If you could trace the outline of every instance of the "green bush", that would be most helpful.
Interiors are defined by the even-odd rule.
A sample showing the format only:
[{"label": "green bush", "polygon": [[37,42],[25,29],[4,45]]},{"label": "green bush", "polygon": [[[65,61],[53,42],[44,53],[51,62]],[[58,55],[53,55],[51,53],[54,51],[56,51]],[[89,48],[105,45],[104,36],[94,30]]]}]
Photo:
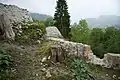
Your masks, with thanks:
[{"label": "green bush", "polygon": [[75,76],[76,80],[95,80],[92,74],[89,69],[88,65],[86,64],[85,63],[83,60],[78,59],[74,59],[71,64],[73,71],[75,74]]},{"label": "green bush", "polygon": [[34,40],[39,40],[46,32],[45,26],[44,23],[43,23],[39,21],[34,21],[32,22],[28,22],[23,24],[21,30],[22,32],[19,34],[17,34],[16,39],[18,41],[21,43],[30,43],[36,41]]},{"label": "green bush", "polygon": [[8,55],[8,52],[2,49],[0,49],[0,80],[8,80],[9,75],[12,63],[12,59],[10,55]]}]

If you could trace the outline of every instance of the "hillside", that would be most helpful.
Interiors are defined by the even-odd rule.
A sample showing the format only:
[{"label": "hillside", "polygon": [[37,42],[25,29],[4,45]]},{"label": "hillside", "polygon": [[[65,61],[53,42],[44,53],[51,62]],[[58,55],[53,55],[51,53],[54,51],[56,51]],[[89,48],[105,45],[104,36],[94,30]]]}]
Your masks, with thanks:
[{"label": "hillside", "polygon": [[[119,54],[111,53],[107,53],[101,58],[97,57],[94,53],[92,49],[91,50],[92,46],[88,45],[86,45],[90,43],[85,43],[81,41],[87,41],[88,34],[91,34],[92,30],[90,30],[86,24],[87,24],[86,20],[81,21],[80,24],[76,25],[75,29],[73,29],[75,33],[73,36],[72,34],[68,35],[65,39],[62,35],[63,33],[67,33],[69,28],[65,29],[66,25],[62,25],[67,23],[64,22],[69,21],[64,19],[70,16],[63,16],[63,20],[60,16],[57,20],[52,22],[53,18],[52,20],[46,18],[52,17],[47,15],[35,13],[30,13],[25,9],[20,8],[14,5],[0,4],[0,80],[120,80],[120,56]],[[94,42],[90,45],[94,44],[92,45],[99,43],[103,41],[107,41],[107,46],[110,46],[110,48],[107,49],[112,49],[117,51],[119,48],[120,34],[120,30],[109,39],[109,36],[110,35],[113,34],[110,28],[109,35],[107,35],[105,35],[105,39],[102,39],[101,36],[97,35],[90,36],[91,39],[87,42]],[[51,24],[52,24],[57,21],[58,19],[58,26],[61,25],[62,31],[60,32],[58,28],[53,26],[49,26]],[[72,39],[75,39],[80,38],[81,42],[74,42],[71,38],[75,35],[77,35],[78,36]],[[95,45],[95,49],[96,47],[99,49],[99,53],[102,54],[100,51],[103,51],[101,46]],[[111,46],[112,44],[113,46],[115,41],[115,47],[118,46],[117,47],[117,48],[112,47]],[[99,33],[99,31],[95,31],[95,34]],[[44,20],[47,19],[46,21],[37,21],[40,20]],[[77,26],[83,28],[76,28]],[[32,20],[32,18],[34,19],[36,20]],[[117,37],[117,39],[113,39]],[[48,25],[48,26],[47,28],[46,25]],[[115,30],[113,32],[115,32],[116,28]]]},{"label": "hillside", "polygon": [[107,25],[110,25],[115,26],[120,28],[120,16],[112,15],[101,15],[100,17],[96,18],[89,18],[85,19],[87,20],[90,27],[103,27]]},{"label": "hillside", "polygon": [[35,20],[46,20],[46,19],[51,17],[51,16],[43,14],[35,13],[30,13],[30,16]]}]

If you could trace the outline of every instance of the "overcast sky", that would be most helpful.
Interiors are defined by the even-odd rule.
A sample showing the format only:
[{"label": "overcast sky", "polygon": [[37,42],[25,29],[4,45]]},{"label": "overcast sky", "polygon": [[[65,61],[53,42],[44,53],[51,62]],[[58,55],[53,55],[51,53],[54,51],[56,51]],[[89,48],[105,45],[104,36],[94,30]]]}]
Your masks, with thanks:
[{"label": "overcast sky", "polygon": [[[77,22],[82,18],[88,18],[97,17],[101,15],[120,15],[120,0],[67,0],[69,8],[69,14],[70,12],[72,22]],[[56,0],[0,0],[2,2],[9,4],[13,4],[23,8],[25,8],[32,12],[36,12],[38,13],[52,15],[53,17],[54,13],[56,4]]]}]

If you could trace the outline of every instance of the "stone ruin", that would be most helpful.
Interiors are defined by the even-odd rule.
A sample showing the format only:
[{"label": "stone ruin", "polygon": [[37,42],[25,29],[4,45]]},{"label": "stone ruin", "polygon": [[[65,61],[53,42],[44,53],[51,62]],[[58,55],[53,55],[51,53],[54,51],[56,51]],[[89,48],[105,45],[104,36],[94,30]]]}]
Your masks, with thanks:
[{"label": "stone ruin", "polygon": [[103,59],[101,59],[97,57],[93,54],[91,49],[90,46],[85,44],[72,42],[63,40],[64,39],[50,38],[48,39],[51,40],[56,41],[56,44],[51,46],[51,52],[54,62],[55,60],[60,62],[65,59],[66,56],[72,56],[79,57],[83,59],[88,63],[93,63],[93,64],[102,66],[107,68],[120,69],[120,54],[116,54],[110,53],[105,54]]},{"label": "stone ruin", "polygon": [[[95,56],[92,51],[89,45],[84,44],[80,43],[70,42],[72,41],[67,41],[63,39],[57,38],[53,36],[51,37],[51,36],[46,38],[49,40],[51,40],[56,42],[56,44],[51,46],[51,56],[53,60],[54,61],[58,61],[60,62],[66,58],[64,57],[71,55],[69,56],[74,56],[79,57],[83,59],[88,63],[93,63],[93,64],[102,66],[107,68],[120,69],[120,54],[116,54],[110,53],[105,54],[103,59],[101,59]],[[52,30],[47,30],[50,31]],[[51,35],[50,33],[49,35]]]}]

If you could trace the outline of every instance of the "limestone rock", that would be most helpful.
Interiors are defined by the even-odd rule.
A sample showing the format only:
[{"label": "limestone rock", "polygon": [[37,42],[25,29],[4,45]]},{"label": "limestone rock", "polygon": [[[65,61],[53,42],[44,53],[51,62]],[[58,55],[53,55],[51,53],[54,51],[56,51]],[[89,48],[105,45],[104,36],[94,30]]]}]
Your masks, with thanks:
[{"label": "limestone rock", "polygon": [[43,58],[42,58],[41,62],[44,62],[48,59],[45,57]]},{"label": "limestone rock", "polygon": [[45,72],[46,70],[46,68],[43,68],[42,71]]},{"label": "limestone rock", "polygon": [[21,23],[21,21],[32,21],[31,15],[30,17],[28,10],[27,12],[27,9],[23,9],[18,7],[14,5],[9,5],[0,3],[0,15],[4,13],[6,13],[7,14],[9,19],[10,19],[11,23]]},{"label": "limestone rock", "polygon": [[52,38],[48,38],[51,40],[55,40],[56,42],[56,44],[51,46],[51,51],[50,49],[51,53],[51,57],[53,61],[57,62],[61,62],[68,56],[74,56],[79,57],[83,57],[84,51],[84,45],[82,43],[78,43],[62,40],[64,39]]},{"label": "limestone rock", "polygon": [[8,40],[14,40],[15,36],[15,33],[13,31],[11,23],[10,25],[10,20],[8,18],[7,14],[4,14],[0,15],[0,34],[1,38]]},{"label": "limestone rock", "polygon": [[80,43],[70,42],[72,41],[67,41],[63,39],[57,38],[51,38],[53,37],[47,39],[51,40],[56,41],[56,45],[51,46],[51,52],[52,56],[51,54],[52,59],[60,62],[65,59],[66,56],[70,56],[69,55],[78,57],[84,59],[86,62],[96,64],[94,65],[99,65],[107,68],[120,69],[120,54],[109,53],[105,54],[103,59],[98,58],[95,54],[94,56],[94,52],[93,54],[92,51],[89,45],[84,44]]},{"label": "limestone rock", "polygon": [[120,69],[120,54],[116,54],[108,53],[106,55],[105,53],[103,60],[105,64],[105,67],[116,69]]},{"label": "limestone rock", "polygon": [[89,60],[89,56],[91,52],[91,49],[89,45],[84,45],[84,52],[83,56],[86,61]]},{"label": "limestone rock", "polygon": [[39,40],[36,41],[37,44],[41,44],[41,41]]},{"label": "limestone rock", "polygon": [[[31,15],[30,17],[29,11],[26,10],[28,9],[23,9],[18,7],[14,5],[9,5],[0,3],[0,15],[5,14],[6,14],[8,18],[6,18],[10,21],[9,22],[12,26],[13,30],[15,34],[20,35],[19,33],[22,33],[18,31],[23,27],[21,26],[24,20],[24,22],[33,21]],[[8,34],[7,32],[6,34]]]},{"label": "limestone rock", "polygon": [[56,27],[47,27],[46,30],[46,34],[47,32],[46,37],[49,38],[47,37],[59,38],[63,38],[63,37],[60,32]]},{"label": "limestone rock", "polygon": [[47,70],[46,73],[46,77],[49,78],[52,76],[49,70]]},{"label": "limestone rock", "polygon": [[63,54],[61,53],[63,53],[60,45],[55,45],[51,46],[51,51],[52,61],[56,62],[60,62],[65,59],[62,58],[64,58]]}]

